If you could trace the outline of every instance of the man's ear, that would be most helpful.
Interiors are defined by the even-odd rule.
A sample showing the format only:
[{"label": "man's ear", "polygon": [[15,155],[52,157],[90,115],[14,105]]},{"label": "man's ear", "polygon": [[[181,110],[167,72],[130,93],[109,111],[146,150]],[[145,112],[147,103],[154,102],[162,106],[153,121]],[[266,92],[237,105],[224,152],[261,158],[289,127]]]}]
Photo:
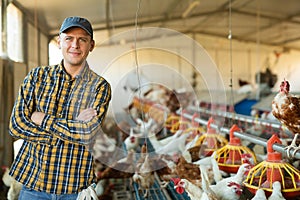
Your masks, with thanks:
[{"label": "man's ear", "polygon": [[57,40],[58,48],[61,49],[61,44],[60,46],[61,39],[60,41],[60,36],[57,36]]},{"label": "man's ear", "polygon": [[95,46],[95,41],[93,39],[91,42],[91,46],[89,51],[92,52]]}]

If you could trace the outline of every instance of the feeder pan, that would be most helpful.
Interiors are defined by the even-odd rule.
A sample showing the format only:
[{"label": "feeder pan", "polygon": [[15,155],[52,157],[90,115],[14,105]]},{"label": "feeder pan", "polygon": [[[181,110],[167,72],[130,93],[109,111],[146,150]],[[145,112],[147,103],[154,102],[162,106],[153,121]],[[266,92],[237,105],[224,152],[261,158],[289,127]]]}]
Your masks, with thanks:
[{"label": "feeder pan", "polygon": [[173,114],[171,114],[167,119],[164,124],[165,127],[170,130],[174,124],[178,122],[180,119],[181,118],[177,115]]},{"label": "feeder pan", "polygon": [[189,125],[190,127],[190,122],[183,116],[185,112],[186,114],[186,110],[182,110],[182,113],[180,119],[171,126],[170,132],[173,133],[177,132],[179,130],[184,130],[188,129]]},{"label": "feeder pan", "polygon": [[208,157],[206,156],[211,156],[213,152],[219,149],[224,146],[228,143],[227,139],[222,136],[223,135],[217,134],[215,129],[211,128],[211,123],[215,121],[214,120],[212,117],[208,120],[207,127],[207,132],[199,137],[200,138],[196,141],[195,146],[197,146],[201,145],[201,146],[203,150],[201,153],[201,156]]},{"label": "feeder pan", "polygon": [[256,163],[256,157],[254,153],[247,147],[242,145],[240,139],[234,136],[233,133],[237,131],[241,131],[237,125],[233,125],[230,130],[230,139],[229,143],[216,151],[215,158],[217,160],[219,168],[224,171],[228,173],[237,173],[238,170],[241,165],[247,162],[242,159],[243,155],[251,155],[253,162]]},{"label": "feeder pan", "polygon": [[256,190],[260,188],[264,190],[267,197],[271,195],[272,191],[272,186],[273,182],[278,181],[282,184],[282,188],[281,192],[286,199],[293,199],[300,196],[300,171],[294,167],[290,164],[282,161],[282,154],[278,152],[274,152],[273,147],[272,149],[273,144],[277,143],[281,144],[281,140],[274,133],[273,136],[268,140],[267,145],[267,160],[262,162],[251,168],[244,182],[245,187],[252,193],[255,194]]},{"label": "feeder pan", "polygon": [[189,127],[183,131],[183,134],[190,133],[190,137],[189,135],[187,139],[186,138],[187,142],[189,142],[195,139],[195,137],[199,136],[206,131],[205,130],[202,126],[200,126],[198,122],[194,121],[196,120],[194,119],[199,117],[199,114],[195,113],[192,117],[190,125],[190,127]]}]

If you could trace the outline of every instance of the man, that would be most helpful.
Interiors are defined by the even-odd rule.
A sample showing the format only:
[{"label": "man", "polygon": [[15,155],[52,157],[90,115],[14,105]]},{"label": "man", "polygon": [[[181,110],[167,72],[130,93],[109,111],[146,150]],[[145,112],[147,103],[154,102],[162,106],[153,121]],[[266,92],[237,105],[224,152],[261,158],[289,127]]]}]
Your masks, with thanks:
[{"label": "man", "polygon": [[9,130],[10,134],[16,138],[22,138],[24,142],[10,170],[10,175],[24,185],[20,193],[19,199],[33,200],[38,199],[76,199],[79,192],[91,185],[95,179],[95,174],[93,170],[93,158],[90,145],[100,128],[106,114],[111,96],[110,84],[102,77],[93,72],[89,67],[86,59],[94,47],[93,32],[92,26],[87,19],[79,17],[67,17],[61,26],[58,38],[58,44],[63,56],[63,61],[59,65],[37,67],[28,74],[20,88],[11,116]]}]

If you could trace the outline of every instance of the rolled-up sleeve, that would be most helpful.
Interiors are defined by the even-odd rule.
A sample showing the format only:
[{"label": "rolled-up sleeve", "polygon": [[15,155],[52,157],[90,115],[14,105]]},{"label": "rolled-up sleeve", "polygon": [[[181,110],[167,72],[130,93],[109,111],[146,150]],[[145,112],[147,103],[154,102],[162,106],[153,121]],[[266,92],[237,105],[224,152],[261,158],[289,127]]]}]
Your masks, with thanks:
[{"label": "rolled-up sleeve", "polygon": [[52,138],[51,134],[47,131],[34,123],[31,119],[31,115],[34,111],[34,104],[35,92],[34,94],[35,86],[34,73],[32,70],[25,78],[19,89],[18,96],[15,101],[9,123],[9,132],[13,137],[31,141],[32,142],[43,142],[48,143]]},{"label": "rolled-up sleeve", "polygon": [[55,136],[63,140],[66,140],[75,143],[86,145],[93,141],[94,137],[100,132],[102,122],[106,115],[111,97],[111,88],[109,83],[103,78],[96,89],[95,99],[92,100],[93,104],[92,103],[91,107],[97,110],[97,116],[91,120],[87,122],[79,121],[75,119],[59,118],[54,116],[48,115],[45,116],[43,121],[41,127],[48,132],[55,134]]}]

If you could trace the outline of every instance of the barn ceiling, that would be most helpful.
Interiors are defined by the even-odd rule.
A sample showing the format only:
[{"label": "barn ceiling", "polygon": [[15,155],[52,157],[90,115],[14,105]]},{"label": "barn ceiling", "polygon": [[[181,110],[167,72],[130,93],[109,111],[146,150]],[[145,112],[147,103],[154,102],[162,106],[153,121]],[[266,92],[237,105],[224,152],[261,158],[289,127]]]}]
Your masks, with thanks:
[{"label": "barn ceiling", "polygon": [[25,12],[38,27],[50,36],[57,35],[61,23],[66,16],[75,15],[86,17],[91,21],[95,29],[101,31],[108,31],[111,35],[119,31],[133,28],[136,22],[136,16],[138,16],[137,24],[141,27],[159,27],[172,29],[184,33],[197,33],[220,37],[227,38],[230,30],[233,38],[241,41],[258,42],[262,44],[279,46],[289,49],[293,49],[300,50],[300,4],[299,0],[75,0],[53,0],[49,1],[35,0],[17,0],[13,2]]}]

